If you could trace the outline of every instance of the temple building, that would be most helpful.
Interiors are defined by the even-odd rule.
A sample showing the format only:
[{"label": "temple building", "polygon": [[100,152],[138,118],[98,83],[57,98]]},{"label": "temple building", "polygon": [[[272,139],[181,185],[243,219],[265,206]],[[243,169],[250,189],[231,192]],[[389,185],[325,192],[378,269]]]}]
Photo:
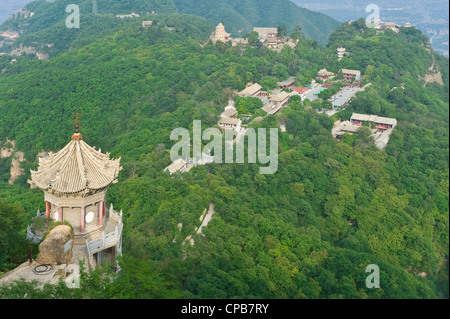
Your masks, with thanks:
[{"label": "temple building", "polygon": [[189,165],[184,159],[180,158],[178,158],[172,163],[163,170],[171,175],[177,172],[180,172],[189,171],[190,166]]},{"label": "temple building", "polygon": [[246,87],[246,88],[236,94],[240,97],[257,97],[261,96],[262,92],[265,96],[267,92],[263,93],[261,84],[255,83]]},{"label": "temple building", "polygon": [[322,80],[322,81],[326,81],[330,79],[330,78],[335,76],[336,75],[332,72],[327,71],[327,69],[325,68],[320,70],[319,70],[317,74],[316,78]]},{"label": "temple building", "polygon": [[221,117],[218,122],[218,126],[220,126],[223,130],[228,129],[232,129],[237,132],[239,132],[241,129],[241,125],[242,123],[240,119],[236,118]]},{"label": "temple building", "polygon": [[361,80],[361,72],[357,70],[342,69],[341,71],[343,76],[346,82],[347,81],[351,82],[355,81],[357,82]]},{"label": "temple building", "polygon": [[127,18],[132,18],[139,17],[139,14],[137,14],[133,12],[134,13],[128,14],[118,14],[115,16],[122,19]]},{"label": "temple building", "polygon": [[274,94],[269,97],[269,102],[270,102],[274,105],[283,107],[288,104],[291,94],[287,92],[283,91],[280,92],[276,94]]},{"label": "temple building", "polygon": [[349,135],[357,134],[361,126],[365,123],[370,130],[373,138],[373,142],[377,148],[381,150],[386,148],[389,141],[391,135],[397,124],[397,120],[393,118],[382,117],[375,115],[353,113],[349,121],[343,121],[339,120],[334,123],[334,126],[331,132],[332,136],[339,140],[341,139],[344,134],[351,134]]},{"label": "temple building", "polygon": [[397,120],[393,118],[382,117],[375,115],[369,115],[365,114],[353,113],[349,121],[353,124],[359,126],[366,122],[373,127],[374,125],[378,132],[383,132],[390,129],[394,129],[397,124]]},{"label": "temple building", "polygon": [[278,32],[277,28],[258,27],[254,27],[253,31],[258,33],[259,37],[259,39],[263,42],[270,38],[274,38],[276,37]]},{"label": "temple building", "polygon": [[293,89],[293,88],[295,85],[295,78],[294,76],[290,76],[290,77],[282,81],[278,82],[277,83],[279,89]]},{"label": "temple building", "polygon": [[152,26],[153,24],[153,20],[148,20],[150,21],[143,21],[142,23],[142,27],[144,27],[144,28],[148,26]]},{"label": "temple building", "polygon": [[74,249],[85,253],[83,257],[87,257],[90,267],[94,267],[104,262],[114,263],[116,256],[121,254],[122,244],[122,211],[118,212],[114,211],[112,203],[109,210],[106,206],[106,195],[108,187],[112,184],[117,182],[117,177],[121,168],[119,159],[109,159],[109,153],[104,154],[84,142],[77,126],[71,140],[63,149],[55,153],[51,153],[45,158],[39,158],[39,168],[35,171],[31,171],[31,178],[28,182],[32,188],[37,187],[43,191],[46,204],[45,218],[71,223],[74,233]]}]

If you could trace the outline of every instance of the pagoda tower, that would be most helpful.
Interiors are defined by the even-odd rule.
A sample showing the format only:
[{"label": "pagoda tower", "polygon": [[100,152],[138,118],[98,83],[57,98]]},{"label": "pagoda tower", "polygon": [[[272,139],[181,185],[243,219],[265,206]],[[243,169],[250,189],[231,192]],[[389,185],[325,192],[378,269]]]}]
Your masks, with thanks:
[{"label": "pagoda tower", "polygon": [[32,188],[37,187],[43,190],[46,204],[46,218],[69,222],[74,231],[74,245],[85,246],[88,257],[96,259],[98,265],[102,260],[102,255],[110,257],[111,262],[115,260],[116,255],[121,254],[122,234],[122,212],[118,213],[114,211],[112,203],[108,210],[106,206],[106,195],[108,187],[112,184],[117,182],[117,177],[121,168],[119,159],[109,159],[109,153],[104,154],[84,142],[77,126],[72,136],[71,141],[62,149],[56,153],[50,153],[47,158],[40,158],[37,171],[31,171],[31,178],[28,182]]},{"label": "pagoda tower", "polygon": [[214,43],[218,41],[225,43],[232,39],[230,37],[231,34],[226,32],[223,23],[219,23],[216,28],[214,33],[211,38],[212,42]]},{"label": "pagoda tower", "polygon": [[342,47],[338,47],[340,48],[337,48],[338,61],[339,61],[344,57],[346,50],[346,49]]}]

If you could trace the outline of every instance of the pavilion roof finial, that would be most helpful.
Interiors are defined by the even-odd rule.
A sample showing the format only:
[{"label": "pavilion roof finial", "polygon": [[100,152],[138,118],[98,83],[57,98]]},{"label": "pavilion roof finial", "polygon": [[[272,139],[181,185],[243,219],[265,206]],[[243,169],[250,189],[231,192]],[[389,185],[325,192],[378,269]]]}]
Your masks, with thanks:
[{"label": "pavilion roof finial", "polygon": [[82,135],[80,134],[79,129],[81,126],[80,121],[79,123],[80,116],[81,118],[82,113],[72,113],[75,119],[74,118],[74,122],[73,126],[75,127],[75,131],[73,135],[72,136],[72,140],[80,140],[82,139]]}]

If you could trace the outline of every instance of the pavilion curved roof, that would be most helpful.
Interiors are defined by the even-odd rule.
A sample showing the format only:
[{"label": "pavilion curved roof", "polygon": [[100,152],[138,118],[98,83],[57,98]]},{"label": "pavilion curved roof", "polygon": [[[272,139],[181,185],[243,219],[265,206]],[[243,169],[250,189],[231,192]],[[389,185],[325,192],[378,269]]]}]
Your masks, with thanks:
[{"label": "pavilion curved roof", "polygon": [[92,193],[103,190],[111,184],[117,182],[117,176],[122,167],[120,167],[120,159],[109,159],[109,153],[103,154],[101,150],[97,150],[86,143],[82,140],[73,138],[65,147],[56,153],[50,153],[48,157],[39,159],[39,166],[36,172],[31,170],[31,179],[27,182],[33,187],[37,187],[41,189],[52,193],[67,194],[74,194],[83,192]]}]

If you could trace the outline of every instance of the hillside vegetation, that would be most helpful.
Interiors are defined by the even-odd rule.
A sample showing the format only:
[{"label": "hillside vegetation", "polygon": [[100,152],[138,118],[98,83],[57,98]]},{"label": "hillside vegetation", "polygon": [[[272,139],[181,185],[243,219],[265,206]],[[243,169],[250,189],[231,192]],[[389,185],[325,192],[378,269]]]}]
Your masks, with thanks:
[{"label": "hillside vegetation", "polygon": [[[3,172],[0,190],[9,204],[0,201],[0,218],[6,220],[15,205],[25,207],[27,216],[33,216],[37,208],[44,210],[43,194],[26,184],[30,168],[37,168],[36,154],[42,150],[57,151],[67,144],[72,133],[72,112],[83,112],[81,133],[86,142],[110,152],[113,158],[121,157],[123,167],[118,182],[109,188],[107,200],[124,211],[123,250],[122,269],[114,282],[102,281],[99,272],[82,277],[82,289],[67,289],[64,285],[47,287],[44,293],[33,284],[17,283],[12,289],[0,288],[0,297],[22,298],[25,288],[29,298],[437,298],[448,298],[449,132],[448,61],[428,49],[428,41],[415,29],[381,33],[365,29],[362,22],[342,25],[331,37],[328,47],[318,46],[315,41],[302,39],[296,49],[286,47],[279,53],[268,50],[207,44],[209,22],[192,16],[176,15],[173,32],[166,29],[163,23],[143,29],[139,23],[129,25],[90,43],[45,61],[21,59],[0,75],[0,145],[8,139],[16,141],[17,149],[26,152],[25,174],[11,186],[6,183],[9,174]],[[259,164],[214,164],[196,167],[186,174],[170,176],[162,171],[170,162],[171,130],[178,127],[192,129],[192,120],[201,119],[204,128],[213,126],[234,90],[242,90],[248,82],[270,77],[280,80],[292,75],[307,83],[323,66],[335,73],[342,67],[360,69],[372,85],[354,99],[348,108],[332,117],[314,112],[309,101],[301,102],[295,99],[278,116],[269,116],[252,126],[269,128],[285,122],[287,132],[279,133],[279,170],[273,175],[258,175]],[[353,111],[397,118],[398,124],[385,151],[381,151],[362,136],[343,142],[337,141],[329,134],[335,120],[349,118]],[[367,289],[365,267],[375,263],[381,268],[381,289]],[[206,236],[195,235],[201,213],[214,202],[216,214],[202,233]],[[425,75],[433,63],[442,72],[445,84],[429,83],[425,86],[419,75]],[[0,260],[3,270],[11,269],[23,252],[18,248]],[[335,47],[345,45],[351,55],[337,62]],[[20,234],[25,237],[22,228],[5,228],[5,233]],[[184,238],[194,234],[195,246],[183,245]],[[160,15],[157,19],[172,19],[172,15]]]}]

